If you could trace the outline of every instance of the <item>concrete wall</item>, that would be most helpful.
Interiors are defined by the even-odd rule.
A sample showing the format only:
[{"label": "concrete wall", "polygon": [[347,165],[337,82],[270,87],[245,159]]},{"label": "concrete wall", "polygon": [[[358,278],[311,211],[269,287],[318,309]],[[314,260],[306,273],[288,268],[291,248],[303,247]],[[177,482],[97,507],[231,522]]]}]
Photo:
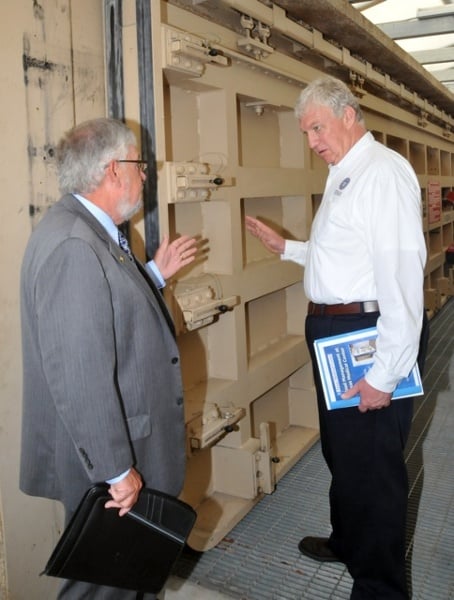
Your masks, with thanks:
[{"label": "concrete wall", "polygon": [[0,4],[0,54],[2,58],[0,113],[0,135],[2,142],[0,169],[0,188],[2,192],[0,207],[0,266],[1,272],[0,309],[0,600],[52,600],[59,581],[39,575],[61,531],[61,510],[59,505],[46,500],[27,497],[18,490],[18,482],[21,406],[21,366],[19,300],[19,278],[22,255],[33,225],[45,209],[58,195],[52,157],[52,149],[63,131],[85,119],[105,114],[103,15],[103,0],[3,0]]}]

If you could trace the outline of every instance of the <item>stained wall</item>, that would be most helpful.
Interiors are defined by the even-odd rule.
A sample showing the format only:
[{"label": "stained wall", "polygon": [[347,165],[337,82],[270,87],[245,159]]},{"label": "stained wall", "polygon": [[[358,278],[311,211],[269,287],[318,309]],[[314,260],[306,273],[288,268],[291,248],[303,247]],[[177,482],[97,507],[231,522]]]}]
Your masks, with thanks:
[{"label": "stained wall", "polygon": [[105,96],[103,51],[103,0],[1,0],[0,5],[0,54],[2,58],[0,108],[0,137],[2,144],[0,167],[0,270],[1,274],[0,297],[0,600],[40,600],[54,597],[57,581],[38,575],[60,532],[62,514],[58,505],[46,500],[27,497],[18,490],[18,482],[21,404],[21,359],[19,305],[19,278],[21,259],[31,230],[47,205],[58,197],[53,160],[53,149],[61,133],[77,121],[105,114]]}]

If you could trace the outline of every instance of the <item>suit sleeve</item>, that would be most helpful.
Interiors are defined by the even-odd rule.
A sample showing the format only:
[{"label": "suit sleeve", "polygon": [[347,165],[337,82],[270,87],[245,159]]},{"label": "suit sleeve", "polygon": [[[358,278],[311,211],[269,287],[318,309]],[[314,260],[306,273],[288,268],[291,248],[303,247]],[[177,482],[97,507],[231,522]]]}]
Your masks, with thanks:
[{"label": "suit sleeve", "polygon": [[114,312],[110,287],[102,266],[95,252],[87,242],[72,238],[67,240],[54,251],[39,273],[35,290],[35,303],[38,322],[39,340],[44,372],[57,412],[71,439],[89,478],[93,481],[106,480],[116,476],[131,466],[134,461],[116,376],[117,360]]}]

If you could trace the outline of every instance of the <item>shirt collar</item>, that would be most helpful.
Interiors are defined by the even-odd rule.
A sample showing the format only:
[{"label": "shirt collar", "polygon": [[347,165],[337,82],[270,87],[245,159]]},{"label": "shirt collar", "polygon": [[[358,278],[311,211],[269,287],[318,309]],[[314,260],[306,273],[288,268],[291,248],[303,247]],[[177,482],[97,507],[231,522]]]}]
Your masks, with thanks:
[{"label": "shirt collar", "polygon": [[104,228],[112,239],[118,244],[118,229],[111,217],[100,208],[96,205],[82,196],[78,194],[72,194],[96,219]]},{"label": "shirt collar", "polygon": [[339,168],[343,167],[345,163],[347,163],[354,159],[358,154],[362,152],[365,147],[373,142],[374,138],[371,132],[367,131],[350,149],[344,157],[335,165],[329,165],[330,172],[335,172]]}]

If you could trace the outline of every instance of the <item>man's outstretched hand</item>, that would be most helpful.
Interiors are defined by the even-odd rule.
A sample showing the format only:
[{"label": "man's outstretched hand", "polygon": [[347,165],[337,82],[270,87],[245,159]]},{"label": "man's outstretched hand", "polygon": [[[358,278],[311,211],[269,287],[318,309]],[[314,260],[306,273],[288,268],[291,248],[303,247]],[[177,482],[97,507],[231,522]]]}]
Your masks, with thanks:
[{"label": "man's outstretched hand", "polygon": [[246,216],[245,219],[245,225],[248,232],[252,235],[260,240],[267,250],[274,253],[281,254],[285,252],[285,239],[269,227],[254,217]]},{"label": "man's outstretched hand", "polygon": [[169,237],[166,233],[154,257],[154,261],[165,281],[169,279],[182,268],[194,261],[197,250],[197,239],[184,235],[180,236],[173,241],[169,243]]}]

